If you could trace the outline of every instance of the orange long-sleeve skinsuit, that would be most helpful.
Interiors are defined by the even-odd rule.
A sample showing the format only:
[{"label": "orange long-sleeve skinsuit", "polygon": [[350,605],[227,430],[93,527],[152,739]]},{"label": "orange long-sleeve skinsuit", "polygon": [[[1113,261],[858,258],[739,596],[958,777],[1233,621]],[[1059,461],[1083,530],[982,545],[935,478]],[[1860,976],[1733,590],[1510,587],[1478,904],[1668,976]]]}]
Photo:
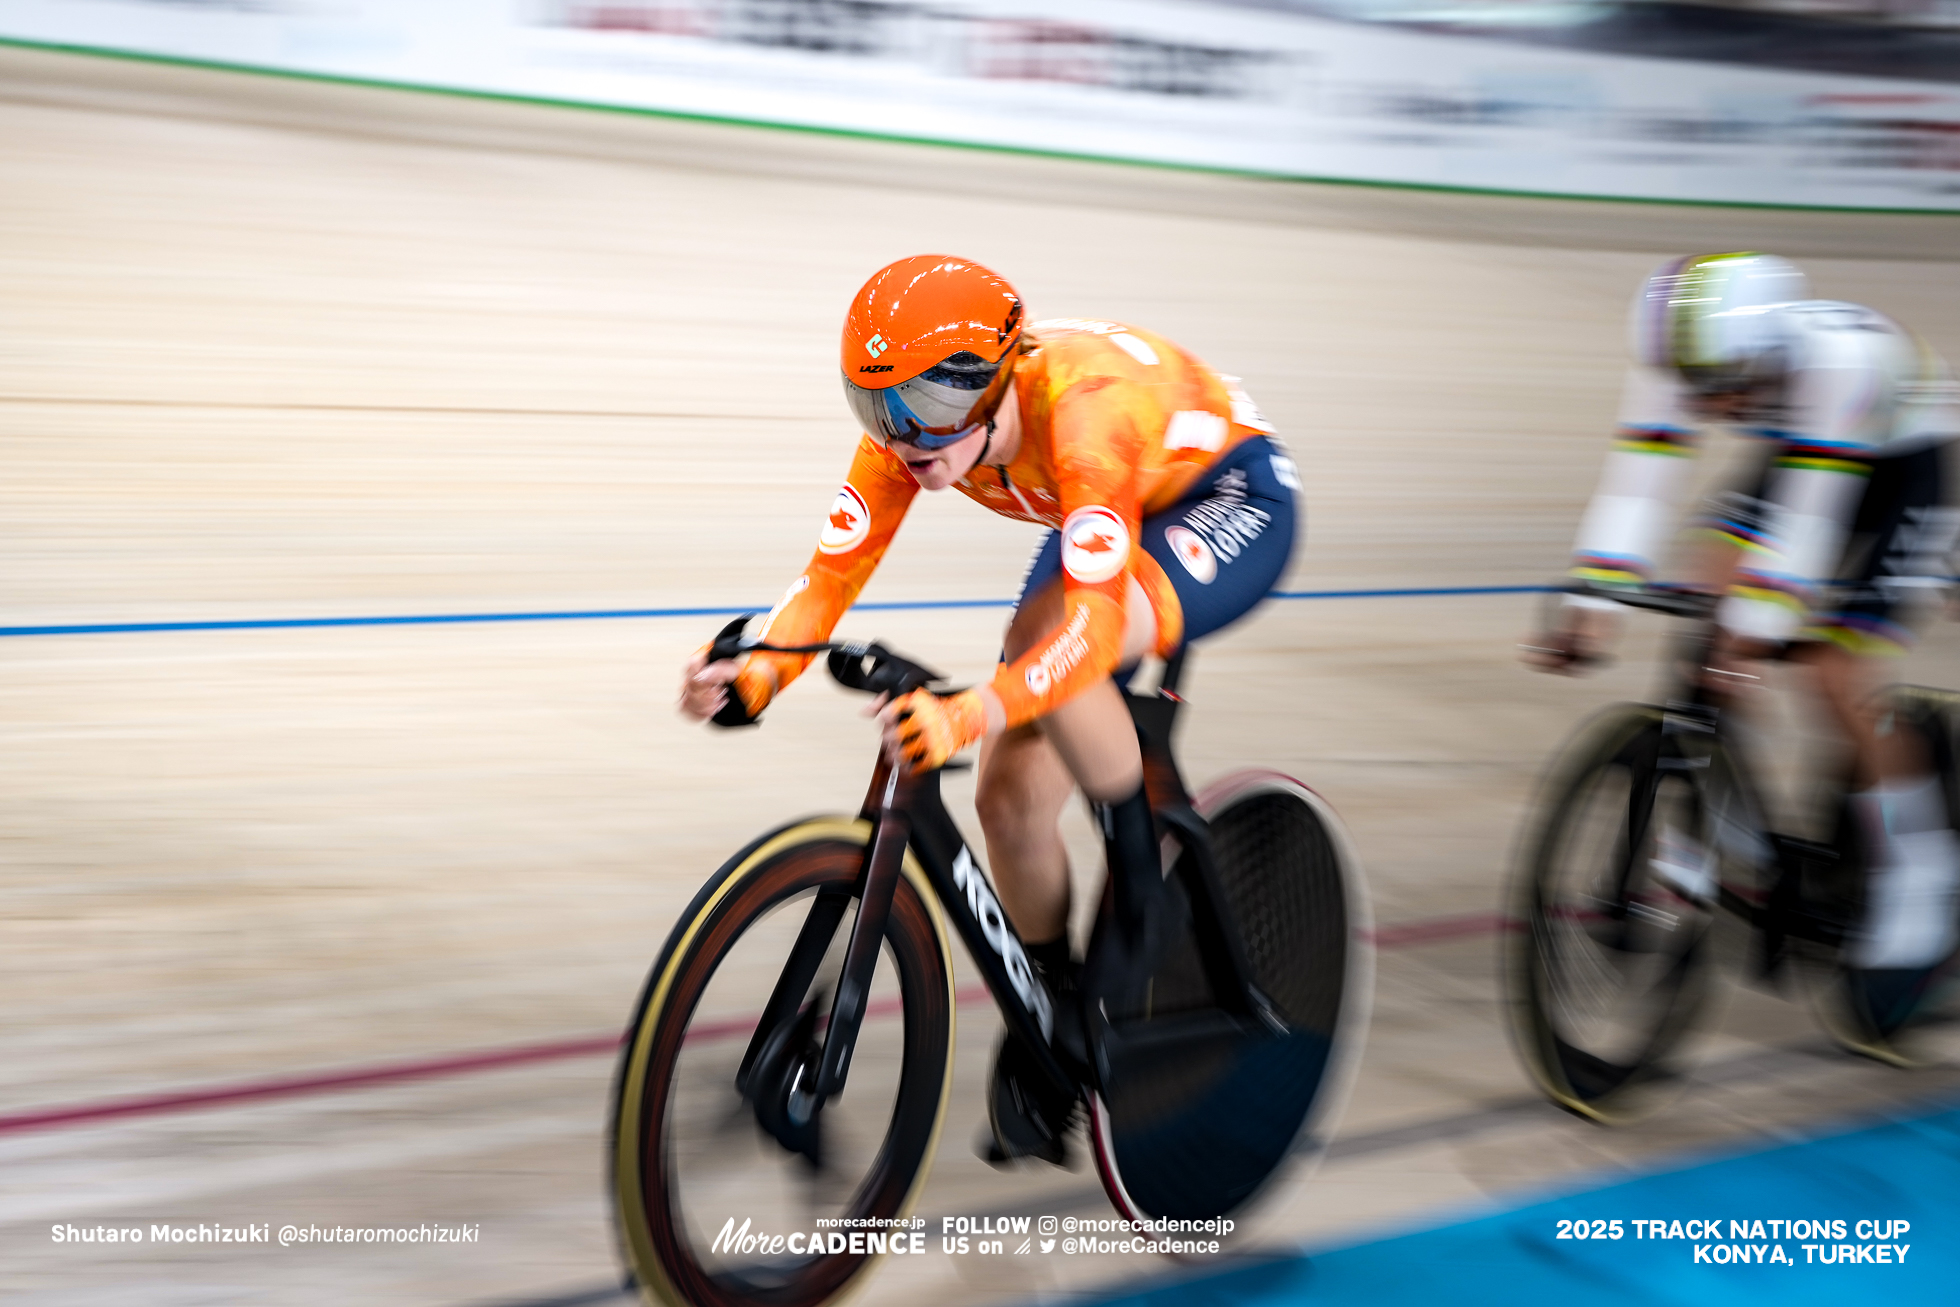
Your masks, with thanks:
[{"label": "orange long-sleeve skinsuit", "polygon": [[[1182,641],[1183,621],[1178,599],[1162,569],[1137,543],[1143,518],[1178,502],[1207,469],[1240,443],[1271,430],[1245,396],[1183,349],[1147,331],[1101,321],[1059,320],[1035,323],[1014,375],[1023,440],[1011,464],[977,466],[956,485],[960,492],[998,514],[1061,529],[1065,617],[1058,628],[1018,660],[999,669],[992,682],[1011,727],[1036,719],[1116,670],[1123,640],[1127,578],[1135,576],[1156,613],[1159,653],[1168,654]],[[919,488],[901,459],[865,435],[820,533],[817,552],[763,627],[768,640],[795,645],[825,640],[875,570]],[[756,653],[740,673],[734,687],[753,715],[807,666],[810,656]]]}]

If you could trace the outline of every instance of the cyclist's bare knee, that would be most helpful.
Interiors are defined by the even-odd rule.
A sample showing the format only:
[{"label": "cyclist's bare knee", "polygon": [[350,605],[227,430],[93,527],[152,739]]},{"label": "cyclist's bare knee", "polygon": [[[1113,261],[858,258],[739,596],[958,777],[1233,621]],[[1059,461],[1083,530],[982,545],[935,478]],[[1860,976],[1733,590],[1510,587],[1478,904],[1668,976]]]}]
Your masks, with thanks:
[{"label": "cyclist's bare knee", "polygon": [[1143,778],[1140,748],[1128,707],[1114,681],[1108,679],[1089,687],[1041,719],[1043,729],[1068,772],[1091,800],[1103,803],[1118,803],[1135,793]]},{"label": "cyclist's bare knee", "polygon": [[975,808],[990,838],[1011,837],[1022,831],[1053,830],[1074,784],[1053,746],[1035,724],[1013,728],[983,741],[976,779]]},{"label": "cyclist's bare knee", "polygon": [[1057,938],[1067,929],[1070,895],[1067,850],[1060,833],[1059,819],[1075,785],[1052,745],[1033,726],[1010,730],[983,743],[975,798],[995,884],[1009,917],[1025,940],[1036,942]]}]

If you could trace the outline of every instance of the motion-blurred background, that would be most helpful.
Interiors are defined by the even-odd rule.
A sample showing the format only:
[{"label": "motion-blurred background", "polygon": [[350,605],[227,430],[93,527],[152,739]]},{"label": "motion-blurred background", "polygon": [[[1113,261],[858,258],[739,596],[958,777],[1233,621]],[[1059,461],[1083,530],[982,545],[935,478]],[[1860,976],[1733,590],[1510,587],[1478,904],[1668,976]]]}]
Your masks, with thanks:
[{"label": "motion-blurred background", "polygon": [[[1715,1147],[1748,1148],[1953,1089],[1949,1072],[1902,1075],[1833,1056],[1797,1006],[1749,993],[1704,1044],[1680,1110],[1621,1134],[1570,1123],[1533,1098],[1502,1037],[1493,960],[1506,866],[1538,767],[1584,712],[1651,687],[1659,629],[1643,623],[1620,665],[1586,683],[1528,677],[1513,660],[1541,584],[1558,571],[1612,429],[1627,296],[1665,254],[1759,247],[1797,259],[1824,295],[1870,303],[1960,356],[1960,98],[1952,0],[1915,5],[1578,3],[634,0],[0,0],[0,1244],[0,1291],[22,1303],[595,1303],[619,1300],[600,1153],[610,1047],[669,924],[707,873],[766,824],[855,805],[873,739],[854,702],[812,680],[755,732],[704,734],[670,712],[679,662],[732,612],[767,607],[804,561],[855,439],[833,370],[841,311],[868,272],[901,255],[946,249],[1001,269],[1041,316],[1102,316],[1149,325],[1243,379],[1302,466],[1309,530],[1280,598],[1196,658],[1185,761],[1198,780],[1246,763],[1279,766],[1321,787],[1353,826],[1382,930],[1376,1023],[1359,1090],[1328,1165],[1275,1196],[1253,1237],[1324,1246]],[[963,679],[984,675],[1035,532],[947,498],[921,503],[846,631],[880,636]],[[1103,1210],[1085,1174],[990,1172],[969,1154],[994,1017],[969,1007],[947,1133],[923,1213]],[[865,1301],[990,1303],[1079,1298],[1164,1268],[1122,1260],[930,1257],[883,1271]],[[378,1249],[55,1244],[55,1224],[478,1222],[477,1245]],[[1798,825],[1807,724],[1782,713],[1765,726]],[[1933,623],[1902,677],[1955,685],[1960,641]],[[1079,827],[1077,875],[1095,875],[1095,842]],[[1718,438],[1702,470],[1714,480],[1735,451]]]}]

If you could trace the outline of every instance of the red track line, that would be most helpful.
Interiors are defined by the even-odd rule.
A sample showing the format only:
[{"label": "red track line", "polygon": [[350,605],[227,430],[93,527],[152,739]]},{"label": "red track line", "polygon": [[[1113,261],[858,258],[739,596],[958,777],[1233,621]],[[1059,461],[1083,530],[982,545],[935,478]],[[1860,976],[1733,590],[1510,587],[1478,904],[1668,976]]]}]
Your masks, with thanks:
[{"label": "red track line", "polygon": [[0,1135],[130,1117],[164,1114],[218,1105],[286,1097],[421,1078],[433,1077],[611,1052],[620,1045],[619,1035],[553,1041],[520,1047],[302,1076],[273,1078],[205,1089],[110,1100],[98,1103],[34,1110],[0,1117]]},{"label": "red track line", "polygon": [[1476,913],[1447,917],[1442,917],[1379,928],[1371,933],[1370,940],[1377,948],[1400,948],[1484,934],[1504,932],[1520,929],[1521,923],[1500,913]]},{"label": "red track line", "polygon": [[[549,1041],[522,1046],[306,1075],[271,1078],[228,1085],[0,1114],[0,1135],[183,1112],[224,1105],[285,1098],[419,1079],[427,1079],[616,1052],[625,1036],[607,1035]],[[1376,929],[1370,938],[1377,948],[1405,947],[1515,928],[1516,924],[1499,914],[1487,913],[1435,919]],[[716,1041],[745,1035],[754,1029],[755,1017],[742,1017],[692,1027],[685,1038],[687,1043]],[[983,985],[957,991],[956,1002],[963,1007],[985,1001],[989,996]],[[868,1005],[866,1016],[888,1016],[900,1010],[895,996]]]},{"label": "red track line", "polygon": [[[98,1103],[33,1110],[0,1117],[0,1135],[134,1117],[167,1114],[229,1104],[297,1096],[416,1079],[430,1078],[615,1052],[623,1041],[623,1034],[551,1041],[531,1045],[302,1076],[272,1078],[204,1089],[110,1100]],[[702,1024],[688,1030],[684,1043],[711,1042],[746,1035],[755,1028],[756,1017],[744,1017]],[[896,996],[868,1004],[867,1017],[891,1016],[901,1010]],[[989,997],[984,987],[979,986],[957,992],[956,1001],[963,1006]]]}]

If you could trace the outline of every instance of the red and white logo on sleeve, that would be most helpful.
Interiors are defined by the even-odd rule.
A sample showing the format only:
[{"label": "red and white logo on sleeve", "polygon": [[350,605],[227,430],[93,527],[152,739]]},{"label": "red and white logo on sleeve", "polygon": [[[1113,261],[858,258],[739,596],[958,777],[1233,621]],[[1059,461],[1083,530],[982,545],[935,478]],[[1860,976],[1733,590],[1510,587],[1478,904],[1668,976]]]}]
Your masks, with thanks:
[{"label": "red and white logo on sleeve", "polygon": [[864,541],[870,529],[871,517],[868,507],[860,494],[847,482],[839,490],[820,534],[818,548],[823,554],[838,554],[850,551]]},{"label": "red and white logo on sleeve", "polygon": [[1131,548],[1130,533],[1122,518],[1109,508],[1100,506],[1085,506],[1070,513],[1062,525],[1061,561],[1069,576],[1084,584],[1094,584],[1109,580],[1123,571]]}]

